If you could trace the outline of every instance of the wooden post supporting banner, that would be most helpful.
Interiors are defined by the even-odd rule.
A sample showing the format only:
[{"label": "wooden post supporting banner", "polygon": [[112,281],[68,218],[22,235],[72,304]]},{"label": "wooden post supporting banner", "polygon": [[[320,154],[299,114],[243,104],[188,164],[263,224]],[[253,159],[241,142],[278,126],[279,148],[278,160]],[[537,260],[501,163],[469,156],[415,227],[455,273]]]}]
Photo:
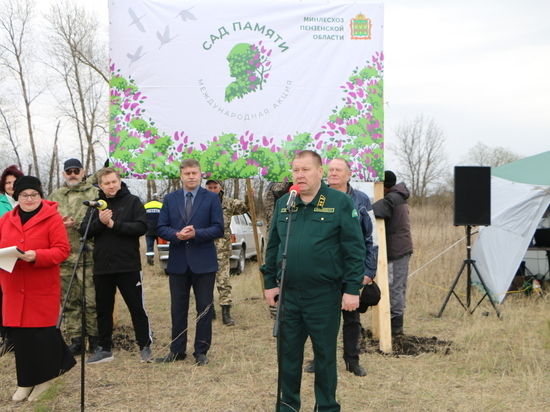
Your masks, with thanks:
[{"label": "wooden post supporting banner", "polygon": [[[373,328],[373,337],[379,340],[380,350],[385,353],[392,353],[391,323],[390,314],[389,285],[386,241],[385,230],[385,223],[384,219],[376,219],[376,229],[378,236],[378,257],[377,272],[375,280],[380,288],[381,292],[381,299],[377,306],[373,307],[373,316],[372,320]],[[383,182],[374,183],[374,195],[375,201],[382,199],[384,195],[383,190]]]},{"label": "wooden post supporting banner", "polygon": [[[252,220],[254,235],[254,239],[257,253],[257,257],[258,267],[263,266],[263,255],[264,251],[261,249],[261,245],[259,243],[257,220],[255,211],[254,196],[251,183],[250,178],[247,178],[246,180],[248,200],[249,207]],[[263,275],[258,271],[262,287],[262,293],[265,289]]]}]

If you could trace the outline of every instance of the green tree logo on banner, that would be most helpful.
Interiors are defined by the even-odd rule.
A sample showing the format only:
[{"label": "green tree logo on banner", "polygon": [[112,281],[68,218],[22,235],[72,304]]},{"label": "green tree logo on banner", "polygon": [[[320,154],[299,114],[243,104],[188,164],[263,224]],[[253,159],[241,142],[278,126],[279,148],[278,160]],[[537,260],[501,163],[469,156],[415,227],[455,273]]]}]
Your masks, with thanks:
[{"label": "green tree logo on banner", "polygon": [[235,78],[236,80],[227,86],[225,93],[225,101],[230,102],[236,98],[241,98],[245,95],[258,90],[262,90],[263,86],[269,76],[268,72],[271,68],[271,61],[268,59],[273,50],[267,50],[262,44],[261,40],[257,46],[246,43],[239,43],[233,47],[227,57],[230,71],[230,76]]}]

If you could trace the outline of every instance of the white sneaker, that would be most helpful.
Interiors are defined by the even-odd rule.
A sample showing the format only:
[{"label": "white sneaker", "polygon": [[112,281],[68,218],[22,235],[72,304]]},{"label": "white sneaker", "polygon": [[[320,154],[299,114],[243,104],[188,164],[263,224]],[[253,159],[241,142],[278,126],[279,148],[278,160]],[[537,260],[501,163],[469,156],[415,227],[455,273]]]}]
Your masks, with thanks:
[{"label": "white sneaker", "polygon": [[29,395],[33,389],[35,387],[18,387],[12,398],[13,401],[18,402],[24,401]]},{"label": "white sneaker", "polygon": [[36,401],[40,395],[52,386],[54,379],[50,380],[42,383],[35,386],[31,393],[28,397],[28,401]]}]

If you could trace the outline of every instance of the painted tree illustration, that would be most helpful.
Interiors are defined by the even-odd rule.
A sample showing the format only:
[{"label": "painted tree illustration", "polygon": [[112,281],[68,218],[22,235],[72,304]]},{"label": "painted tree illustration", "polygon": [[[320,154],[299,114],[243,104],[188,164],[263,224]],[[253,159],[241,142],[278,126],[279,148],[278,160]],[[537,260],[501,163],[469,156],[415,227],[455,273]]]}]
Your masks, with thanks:
[{"label": "painted tree illustration", "polygon": [[262,44],[261,40],[258,45],[252,45],[248,43],[239,43],[233,47],[227,57],[230,71],[230,76],[235,78],[235,81],[228,85],[225,92],[225,101],[230,102],[236,98],[243,98],[245,95],[258,90],[262,90],[263,86],[269,76],[268,72],[271,68],[271,61],[268,59],[271,54],[272,50],[267,50]]}]

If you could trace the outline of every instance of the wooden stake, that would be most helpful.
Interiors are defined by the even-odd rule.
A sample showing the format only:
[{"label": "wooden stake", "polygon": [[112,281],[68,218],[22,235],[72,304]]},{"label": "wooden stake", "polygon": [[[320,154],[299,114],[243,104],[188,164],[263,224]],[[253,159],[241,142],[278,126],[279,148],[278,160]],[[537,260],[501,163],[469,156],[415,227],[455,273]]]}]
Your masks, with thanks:
[{"label": "wooden stake", "polygon": [[[392,353],[391,325],[390,312],[389,287],[386,240],[385,231],[385,223],[384,219],[376,219],[376,228],[379,242],[378,249],[378,261],[376,278],[375,279],[381,291],[381,298],[379,304],[373,308],[372,322],[373,326],[373,337],[379,340],[380,346],[380,350],[385,353]],[[382,199],[384,195],[383,190],[383,182],[377,182],[374,186],[375,201]]]}]

